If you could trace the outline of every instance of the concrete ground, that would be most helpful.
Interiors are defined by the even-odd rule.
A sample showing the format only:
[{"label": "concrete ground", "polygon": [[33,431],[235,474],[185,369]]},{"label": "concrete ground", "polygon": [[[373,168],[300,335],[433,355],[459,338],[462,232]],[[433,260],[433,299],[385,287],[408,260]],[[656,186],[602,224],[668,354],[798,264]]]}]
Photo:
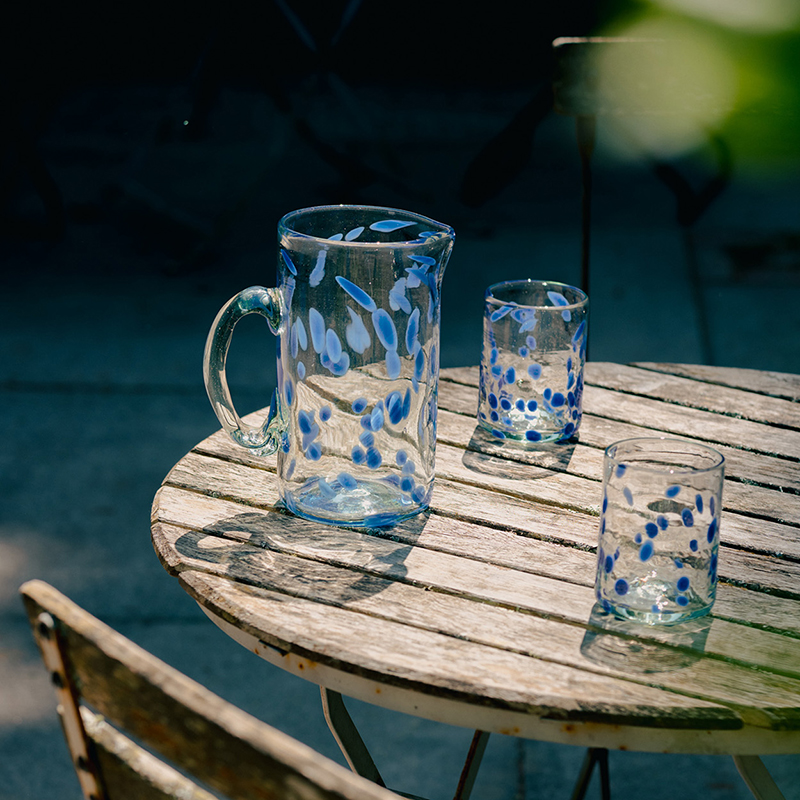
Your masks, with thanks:
[{"label": "concrete ground", "polygon": [[[336,745],[324,724],[316,688],[261,661],[214,628],[158,563],[149,540],[149,510],[153,495],[173,463],[218,426],[202,388],[200,361],[206,332],[219,306],[242,287],[273,280],[275,223],[286,210],[328,202],[363,202],[411,208],[453,224],[458,238],[443,287],[442,367],[478,362],[483,289],[497,280],[527,277],[579,281],[579,178],[572,120],[548,116],[517,176],[476,209],[461,203],[458,191],[473,159],[528,99],[524,93],[462,93],[444,96],[362,90],[353,95],[360,113],[345,113],[323,93],[306,96],[306,116],[322,139],[377,168],[375,180],[348,181],[263,97],[249,90],[225,89],[201,139],[188,142],[181,133],[189,102],[179,86],[140,85],[76,90],[61,102],[39,146],[66,203],[66,234],[55,243],[27,238],[12,224],[0,242],[3,275],[0,296],[0,406],[4,428],[0,474],[0,800],[78,798],[79,790],[55,716],[53,696],[22,613],[16,589],[26,578],[43,578],[129,637],[232,702],[340,761]],[[612,163],[600,153],[596,159],[590,352],[593,360],[695,362],[800,373],[800,190],[798,172],[756,178],[739,174],[688,235],[674,223],[674,198],[647,168]],[[451,796],[472,733],[352,702],[351,710],[390,786],[438,800]],[[612,791],[619,797],[738,800],[750,797],[729,758],[611,753]],[[474,798],[568,797],[582,757],[580,749],[497,736],[490,740]],[[236,333],[228,374],[242,414],[267,404],[274,376],[272,342],[263,325],[248,318]],[[766,759],[788,800],[800,799],[800,755]],[[44,218],[40,200],[22,181],[8,216],[36,221]],[[704,169],[683,165],[700,182]],[[600,796],[596,778],[588,796]]]}]

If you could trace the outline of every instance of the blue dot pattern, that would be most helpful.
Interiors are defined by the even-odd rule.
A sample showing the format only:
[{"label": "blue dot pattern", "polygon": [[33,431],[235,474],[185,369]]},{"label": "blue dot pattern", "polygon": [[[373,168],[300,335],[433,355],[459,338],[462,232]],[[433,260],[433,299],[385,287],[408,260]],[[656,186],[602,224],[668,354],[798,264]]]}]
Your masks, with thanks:
[{"label": "blue dot pattern", "polygon": [[668,484],[659,489],[652,486],[637,497],[632,487],[637,486],[625,464],[617,464],[606,473],[600,516],[596,595],[601,608],[607,612],[623,616],[648,613],[650,621],[671,621],[705,612],[714,599],[717,581],[719,533],[719,500],[714,491],[702,490],[683,491],[682,485]]},{"label": "blue dot pattern", "polygon": [[478,422],[495,440],[531,443],[571,440],[579,429],[582,413],[583,379],[586,339],[585,307],[573,314],[564,308],[570,304],[563,292],[551,291],[542,295],[541,307],[520,305],[515,302],[499,303],[488,295],[484,320],[484,348],[482,357]]},{"label": "blue dot pattern", "polygon": [[288,271],[293,275],[297,275],[297,270],[292,260],[286,250],[281,249],[281,255]]}]

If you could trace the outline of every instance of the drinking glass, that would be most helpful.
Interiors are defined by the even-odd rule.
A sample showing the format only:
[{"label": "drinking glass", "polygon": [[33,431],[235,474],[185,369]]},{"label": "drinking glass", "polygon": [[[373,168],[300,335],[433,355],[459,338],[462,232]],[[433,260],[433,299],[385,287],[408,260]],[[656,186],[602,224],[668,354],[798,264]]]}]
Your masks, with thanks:
[{"label": "drinking glass", "polygon": [[580,289],[561,283],[528,279],[497,283],[486,289],[479,394],[478,423],[496,439],[530,447],[542,442],[566,441],[575,435],[580,425],[582,411],[583,375],[587,337],[588,297]]},{"label": "drinking glass", "polygon": [[715,599],[725,457],[712,448],[698,443],[668,438],[634,438],[613,443],[605,450],[602,507],[600,522],[596,584],[597,599],[604,610],[617,616],[652,624],[672,624],[709,613]]}]

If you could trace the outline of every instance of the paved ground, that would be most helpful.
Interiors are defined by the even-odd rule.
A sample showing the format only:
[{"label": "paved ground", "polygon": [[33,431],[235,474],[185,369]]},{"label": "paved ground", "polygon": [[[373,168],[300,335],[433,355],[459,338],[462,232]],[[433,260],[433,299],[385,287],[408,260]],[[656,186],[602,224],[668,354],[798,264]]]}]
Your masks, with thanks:
[{"label": "paved ground", "polygon": [[[313,687],[262,662],[217,631],[158,564],[149,542],[149,509],[154,492],[173,463],[217,426],[201,385],[200,358],[207,329],[218,307],[240,287],[272,280],[275,222],[287,210],[325,202],[368,202],[413,208],[454,225],[458,238],[443,287],[442,365],[453,366],[477,362],[483,287],[516,276],[579,280],[578,173],[571,120],[549,116],[538,131],[530,158],[513,181],[475,210],[459,201],[459,188],[473,158],[529,98],[519,92],[439,96],[363,91],[347,113],[325,93],[308,94],[305,114],[322,139],[379,168],[378,180],[347,180],[262,97],[245,89],[224,91],[199,142],[181,138],[188,100],[179,86],[137,86],[75,91],[61,103],[40,145],[67,205],[67,233],[54,244],[9,234],[0,241],[3,274],[0,298],[0,407],[4,424],[0,479],[0,799],[78,798],[79,792],[56,721],[51,693],[21,612],[16,589],[26,578],[43,577],[122,632],[238,705],[338,759]],[[611,164],[599,156],[597,164],[593,252],[591,351],[594,360],[670,360],[800,372],[800,247],[800,180],[795,172],[756,180],[739,175],[687,236],[674,222],[674,198],[648,170]],[[390,785],[438,800],[451,795],[471,733],[353,703],[351,707]],[[749,796],[728,759],[611,753],[612,784],[617,797],[739,799]],[[494,736],[475,790],[475,798],[567,797],[583,753],[574,749]],[[263,326],[245,319],[234,343],[229,377],[241,412],[266,404],[273,379],[270,342]],[[767,759],[788,800],[800,799],[800,757]],[[23,186],[14,198],[13,215],[42,220],[40,200]]]}]

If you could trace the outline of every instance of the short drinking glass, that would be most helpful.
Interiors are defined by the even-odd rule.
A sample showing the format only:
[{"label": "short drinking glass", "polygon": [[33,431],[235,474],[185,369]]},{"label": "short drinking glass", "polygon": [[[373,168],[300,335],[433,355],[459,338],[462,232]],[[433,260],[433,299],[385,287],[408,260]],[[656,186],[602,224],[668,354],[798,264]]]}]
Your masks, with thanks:
[{"label": "short drinking glass", "polygon": [[531,280],[515,280],[492,285],[486,290],[478,413],[478,424],[497,439],[528,446],[541,442],[564,441],[572,437],[580,426],[587,333],[588,297],[580,289],[560,283]]},{"label": "short drinking glass", "polygon": [[596,589],[597,599],[604,610],[617,616],[652,624],[672,624],[709,613],[715,598],[724,470],[724,457],[714,449],[694,442],[663,438],[634,438],[612,444],[605,450],[602,510],[600,521]]}]

